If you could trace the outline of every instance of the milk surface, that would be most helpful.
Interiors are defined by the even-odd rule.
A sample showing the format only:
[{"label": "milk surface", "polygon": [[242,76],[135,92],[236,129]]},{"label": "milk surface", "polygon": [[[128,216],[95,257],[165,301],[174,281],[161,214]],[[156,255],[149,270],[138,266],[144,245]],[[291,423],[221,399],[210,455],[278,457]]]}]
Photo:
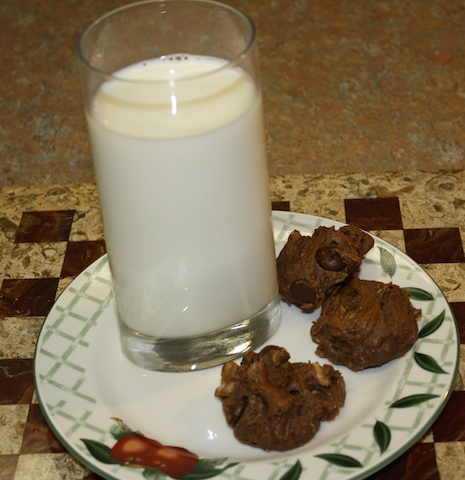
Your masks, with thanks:
[{"label": "milk surface", "polygon": [[[145,62],[117,72],[124,82],[112,80],[103,84],[96,96],[88,120],[108,252],[118,313],[127,326],[146,335],[173,337],[201,334],[223,328],[248,318],[266,306],[276,294],[277,284],[261,106],[261,99],[248,75],[241,70],[226,68],[222,60],[180,55]],[[143,83],[144,79],[165,80],[161,82]],[[210,70],[217,73],[205,76]]]}]

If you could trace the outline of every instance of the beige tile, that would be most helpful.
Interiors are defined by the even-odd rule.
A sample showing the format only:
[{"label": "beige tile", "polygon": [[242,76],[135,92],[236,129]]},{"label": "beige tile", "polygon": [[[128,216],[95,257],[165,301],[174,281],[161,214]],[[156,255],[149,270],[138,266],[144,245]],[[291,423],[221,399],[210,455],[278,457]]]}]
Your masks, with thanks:
[{"label": "beige tile", "polygon": [[88,473],[87,469],[68,453],[61,453],[59,454],[33,454],[23,455],[19,457],[17,468],[15,475],[14,480],[80,480]]},{"label": "beige tile", "polygon": [[18,454],[20,450],[27,417],[29,409],[29,405],[0,405],[0,454]]},{"label": "beige tile", "polygon": [[85,210],[78,210],[76,213],[75,220],[72,226],[69,238],[70,241],[89,241],[100,240],[104,238],[103,227],[99,207],[100,206],[96,205]]},{"label": "beige tile", "polygon": [[4,278],[56,278],[60,276],[67,244],[66,242],[54,242],[52,243],[20,243],[16,244],[11,248],[8,261],[4,262]]},{"label": "beige tile", "polygon": [[449,264],[435,264],[421,265],[433,279],[441,289],[449,302],[465,302],[465,263],[453,263]]},{"label": "beige tile", "polygon": [[374,230],[369,232],[384,240],[397,248],[405,253],[405,242],[404,238],[403,231],[399,230]]},{"label": "beige tile", "polygon": [[44,317],[9,317],[0,320],[0,358],[4,359],[27,358],[33,358],[38,334],[44,321]]},{"label": "beige tile", "polygon": [[436,453],[438,470],[440,471],[441,480],[463,480],[465,477],[465,442],[457,442],[451,443],[445,442],[447,443],[435,443],[435,449]]},{"label": "beige tile", "polygon": [[465,389],[465,345],[460,344],[460,360],[458,370],[457,378],[454,386],[454,390],[459,391],[464,391]]},{"label": "beige tile", "polygon": [[60,278],[59,283],[58,281],[58,286],[56,295],[56,299],[58,299],[58,298],[74,279],[75,278],[69,277],[65,277],[67,278]]}]

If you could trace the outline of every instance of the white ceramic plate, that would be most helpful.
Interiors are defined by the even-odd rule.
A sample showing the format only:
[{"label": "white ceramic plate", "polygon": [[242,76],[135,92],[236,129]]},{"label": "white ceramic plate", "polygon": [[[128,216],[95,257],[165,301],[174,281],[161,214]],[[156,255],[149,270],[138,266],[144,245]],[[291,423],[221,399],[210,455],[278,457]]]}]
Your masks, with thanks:
[{"label": "white ceramic plate", "polygon": [[[45,417],[56,435],[69,451],[91,469],[107,479],[128,480],[169,478],[157,469],[135,468],[113,463],[107,452],[129,428],[166,445],[182,447],[198,455],[201,459],[186,479],[208,478],[246,480],[344,480],[364,478],[395,459],[424,434],[441,412],[451,392],[458,368],[459,346],[457,329],[453,314],[442,292],[424,270],[401,251],[376,237],[375,246],[366,256],[361,269],[360,278],[394,283],[411,290],[413,305],[422,309],[421,334],[411,351],[404,356],[381,367],[355,373],[344,367],[336,366],[345,379],[347,391],[346,403],[336,420],[323,423],[317,435],[306,446],[287,452],[267,452],[237,443],[223,415],[220,401],[213,396],[219,383],[221,367],[185,373],[167,373],[146,371],[131,364],[121,353],[106,256],[96,261],[75,279],[59,298],[46,319],[38,339],[34,374],[37,394]],[[316,347],[309,334],[311,324],[320,313],[305,314],[297,307],[283,304],[283,323],[268,343],[285,347],[291,355],[291,361],[328,363],[314,354]],[[294,228],[308,235],[320,225],[341,227],[340,223],[317,217],[283,212],[273,212],[276,252],[280,250]],[[179,456],[175,461],[179,465],[184,461]]]}]

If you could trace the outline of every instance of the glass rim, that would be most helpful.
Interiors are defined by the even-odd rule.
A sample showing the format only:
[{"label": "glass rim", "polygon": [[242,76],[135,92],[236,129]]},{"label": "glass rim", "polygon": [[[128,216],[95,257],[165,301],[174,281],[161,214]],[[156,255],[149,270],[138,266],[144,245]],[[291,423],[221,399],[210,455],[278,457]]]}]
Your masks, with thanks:
[{"label": "glass rim", "polygon": [[[257,42],[257,32],[255,24],[249,16],[240,10],[234,7],[215,0],[169,0],[169,3],[199,3],[215,5],[230,11],[238,16],[243,18],[250,27],[250,40],[242,51],[231,60],[224,60],[220,67],[198,74],[190,75],[175,79],[133,79],[122,76],[118,76],[115,72],[109,73],[91,64],[82,51],[82,44],[86,36],[99,24],[106,19],[125,10],[128,10],[134,7],[146,4],[158,4],[167,3],[166,0],[144,0],[135,2],[111,10],[95,19],[83,30],[78,39],[77,44],[77,55],[81,63],[85,68],[106,79],[139,84],[161,84],[176,83],[184,81],[192,80],[212,75],[227,69],[234,68],[247,57]],[[178,52],[166,56],[182,54],[192,55],[188,52]],[[200,54],[193,53],[194,57]],[[131,65],[126,65],[123,69]]]}]

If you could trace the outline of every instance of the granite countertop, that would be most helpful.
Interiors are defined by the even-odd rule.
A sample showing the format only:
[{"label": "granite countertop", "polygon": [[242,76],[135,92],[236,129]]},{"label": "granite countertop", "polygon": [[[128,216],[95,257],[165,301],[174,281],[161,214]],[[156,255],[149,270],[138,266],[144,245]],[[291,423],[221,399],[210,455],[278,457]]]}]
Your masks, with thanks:
[{"label": "granite countertop", "polygon": [[[34,389],[33,376],[33,362],[36,338],[46,316],[57,297],[83,269],[106,252],[95,184],[88,183],[75,185],[23,186],[4,187],[0,191],[0,368],[0,475],[2,480],[99,479],[98,475],[92,473],[64,449],[48,426],[42,415]],[[426,435],[391,464],[372,476],[370,480],[417,480],[421,478],[440,480],[460,480],[465,478],[465,275],[465,210],[465,170],[413,171],[394,173],[372,173],[309,175],[282,175],[269,178],[274,208],[321,216],[344,222],[350,222],[368,230],[404,251],[421,265],[441,288],[449,302],[457,321],[460,338],[461,359],[454,389],[445,408]]]},{"label": "granite countertop", "polygon": [[[258,28],[269,166],[271,175],[289,174],[465,168],[465,119],[464,115],[465,41],[465,9],[460,1],[426,0],[393,1],[301,0],[226,0],[251,16]],[[109,10],[131,2],[131,0],[90,0],[55,2],[47,0],[4,0],[0,9],[0,48],[2,52],[0,92],[0,141],[1,145],[0,186],[18,184],[80,183],[94,181],[80,89],[76,45],[80,33],[87,24]]]}]

